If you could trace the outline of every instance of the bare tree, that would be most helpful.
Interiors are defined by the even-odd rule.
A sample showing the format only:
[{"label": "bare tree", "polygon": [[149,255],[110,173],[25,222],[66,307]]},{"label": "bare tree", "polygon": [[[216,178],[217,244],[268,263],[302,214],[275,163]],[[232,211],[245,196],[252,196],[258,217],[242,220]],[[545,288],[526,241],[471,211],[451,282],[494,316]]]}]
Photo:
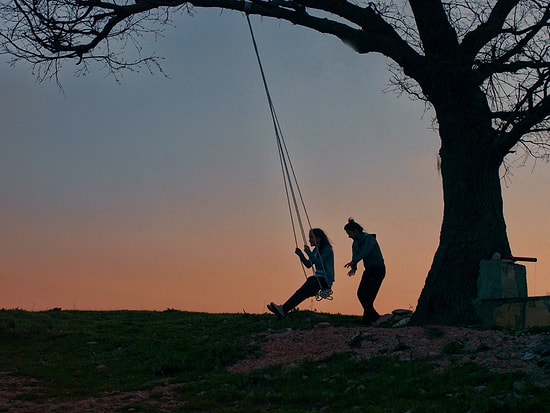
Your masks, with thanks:
[{"label": "bare tree", "polygon": [[[440,138],[440,169],[443,183],[444,211],[439,244],[413,319],[417,323],[465,324],[478,321],[471,301],[475,296],[480,260],[491,257],[494,252],[511,255],[503,212],[501,186],[502,174],[510,165],[510,159],[550,159],[550,3],[545,0],[416,0],[368,2],[340,0],[192,0],[5,0],[0,7],[2,52],[14,59],[31,62],[39,79],[56,77],[61,63],[68,59],[76,59],[78,70],[87,71],[89,61],[101,61],[112,73],[142,65],[152,68],[157,63],[156,56],[141,57],[139,42],[141,36],[159,34],[175,13],[192,13],[198,8],[217,8],[233,10],[279,19],[337,37],[360,54],[379,53],[390,59],[393,86],[432,107]],[[126,46],[133,44],[137,53],[131,57]]]}]

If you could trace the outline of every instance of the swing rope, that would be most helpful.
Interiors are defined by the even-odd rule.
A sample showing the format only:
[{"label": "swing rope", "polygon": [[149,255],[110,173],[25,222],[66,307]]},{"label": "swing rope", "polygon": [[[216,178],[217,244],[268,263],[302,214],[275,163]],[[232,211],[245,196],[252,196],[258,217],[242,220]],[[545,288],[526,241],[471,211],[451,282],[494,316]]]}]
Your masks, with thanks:
[{"label": "swing rope", "polygon": [[[280,125],[271,96],[259,52],[249,15],[250,2],[246,2],[245,13],[254,49],[259,67],[273,123],[282,175],[285,188],[285,192],[295,244],[298,249],[297,226],[301,234],[304,245],[307,244],[306,234],[304,222],[301,215],[300,208],[303,212],[309,233],[312,228],[309,216],[298,182],[297,178]],[[324,299],[332,300],[332,291],[329,289],[323,289],[321,283],[316,276],[319,286],[319,291],[316,296],[317,301]],[[307,280],[307,275],[303,263],[301,263],[304,276]],[[321,264],[325,273],[324,263],[321,258]],[[318,253],[321,254],[317,245],[316,245]]]}]

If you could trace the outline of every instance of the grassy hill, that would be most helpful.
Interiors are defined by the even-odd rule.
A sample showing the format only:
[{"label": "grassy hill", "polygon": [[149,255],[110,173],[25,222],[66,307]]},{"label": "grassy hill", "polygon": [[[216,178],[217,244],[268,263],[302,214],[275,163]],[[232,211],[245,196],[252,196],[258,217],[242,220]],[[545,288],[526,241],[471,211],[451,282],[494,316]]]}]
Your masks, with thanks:
[{"label": "grassy hill", "polygon": [[66,311],[28,312],[17,310],[0,310],[0,400],[0,412],[298,412],[491,412],[550,411],[550,393],[547,386],[537,384],[526,374],[515,372],[495,374],[473,363],[455,363],[444,371],[434,368],[430,360],[400,361],[389,356],[366,360],[357,358],[351,351],[335,354],[322,361],[305,361],[289,366],[275,366],[245,374],[229,373],[227,368],[239,360],[260,354],[263,334],[267,331],[310,329],[321,323],[337,326],[356,326],[357,317],[298,311],[281,321],[270,315],[192,313],[169,310],[161,312],[135,311]]}]

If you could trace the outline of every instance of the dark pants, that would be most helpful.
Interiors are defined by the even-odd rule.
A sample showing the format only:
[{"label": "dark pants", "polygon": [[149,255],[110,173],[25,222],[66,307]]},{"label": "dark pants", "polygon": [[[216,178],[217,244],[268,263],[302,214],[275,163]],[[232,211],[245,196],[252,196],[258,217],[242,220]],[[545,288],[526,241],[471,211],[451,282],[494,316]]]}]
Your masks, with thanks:
[{"label": "dark pants", "polygon": [[283,311],[286,313],[298,306],[302,302],[308,298],[314,296],[322,289],[327,289],[328,285],[325,278],[313,276],[309,276],[306,280],[302,286],[283,304]]},{"label": "dark pants", "polygon": [[386,270],[384,267],[380,268],[373,268],[366,268],[362,276],[357,292],[357,296],[364,310],[362,321],[365,324],[369,324],[377,320],[380,316],[378,312],[374,308],[373,304],[385,276]]}]

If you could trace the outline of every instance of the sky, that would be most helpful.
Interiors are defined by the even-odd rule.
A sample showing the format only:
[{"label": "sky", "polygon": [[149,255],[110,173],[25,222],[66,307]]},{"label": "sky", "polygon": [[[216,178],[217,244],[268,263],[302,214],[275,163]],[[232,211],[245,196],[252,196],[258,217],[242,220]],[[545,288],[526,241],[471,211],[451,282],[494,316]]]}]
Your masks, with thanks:
[{"label": "sky", "polygon": [[[60,74],[63,90],[54,81],[38,82],[28,66],[0,63],[0,143],[0,307],[38,311],[56,308],[83,310],[177,310],[222,313],[265,313],[267,302],[283,303],[305,279],[296,254],[272,124],[245,17],[239,13],[199,10],[194,17],[182,16],[163,38],[143,40],[144,51],[163,56],[162,67],[167,76],[145,70],[124,73],[119,83],[96,66],[85,78],[73,75],[74,62],[65,62]],[[347,277],[344,265],[351,257],[351,243],[342,228],[350,216],[377,236],[387,262],[387,275],[374,306],[383,314],[398,308],[414,309],[437,247],[442,216],[442,189],[437,167],[438,137],[431,127],[431,114],[422,103],[386,91],[390,77],[385,59],[375,55],[358,55],[335,38],[278,21],[251,17],[269,87],[312,224],[325,230],[334,248],[336,272],[333,300],[303,302],[301,309],[344,314],[361,314],[361,307],[355,295],[360,276]],[[524,168],[516,168],[502,185],[508,233],[514,255],[537,257],[539,262],[526,264],[529,296],[550,295],[550,165],[530,162]]]}]

